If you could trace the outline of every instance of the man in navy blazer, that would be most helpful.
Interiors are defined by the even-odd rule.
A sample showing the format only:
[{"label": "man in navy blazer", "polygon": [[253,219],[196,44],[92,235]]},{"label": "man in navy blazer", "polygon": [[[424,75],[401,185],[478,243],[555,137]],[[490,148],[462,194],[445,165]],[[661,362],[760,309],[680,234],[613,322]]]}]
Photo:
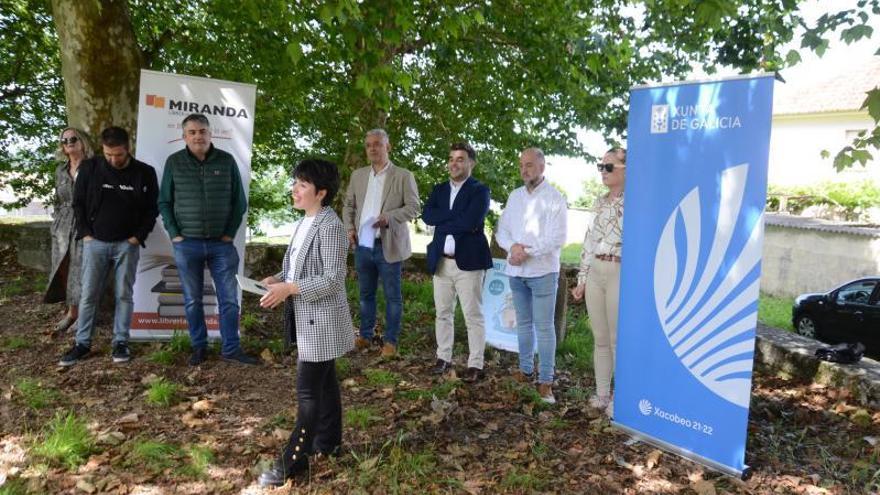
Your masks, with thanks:
[{"label": "man in navy blazer", "polygon": [[469,349],[468,367],[463,376],[464,381],[474,382],[484,378],[485,327],[482,312],[482,289],[485,271],[493,265],[487,239],[484,232],[484,222],[489,209],[490,195],[489,188],[471,176],[476,157],[474,149],[466,142],[451,145],[447,167],[450,179],[435,186],[423,209],[422,218],[426,224],[434,227],[433,241],[427,247],[428,268],[433,275],[434,296],[436,313],[435,331],[437,342],[437,359],[433,372],[441,375],[451,370],[454,333],[453,326],[456,296],[461,304],[467,328]]}]

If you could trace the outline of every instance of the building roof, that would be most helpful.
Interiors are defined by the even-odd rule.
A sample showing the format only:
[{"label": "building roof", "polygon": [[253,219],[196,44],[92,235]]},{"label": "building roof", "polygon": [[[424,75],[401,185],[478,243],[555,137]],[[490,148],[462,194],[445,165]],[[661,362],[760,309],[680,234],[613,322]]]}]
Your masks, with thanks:
[{"label": "building roof", "polygon": [[866,96],[866,92],[880,85],[880,56],[873,56],[863,63],[853,63],[850,70],[814,80],[790,81],[784,84],[778,83],[775,88],[773,115],[789,115],[859,111]]},{"label": "building roof", "polygon": [[765,225],[818,231],[832,233],[839,233],[862,236],[875,237],[880,237],[880,229],[872,225],[855,224],[831,221],[822,219],[802,217],[782,214],[777,214],[765,213]]}]

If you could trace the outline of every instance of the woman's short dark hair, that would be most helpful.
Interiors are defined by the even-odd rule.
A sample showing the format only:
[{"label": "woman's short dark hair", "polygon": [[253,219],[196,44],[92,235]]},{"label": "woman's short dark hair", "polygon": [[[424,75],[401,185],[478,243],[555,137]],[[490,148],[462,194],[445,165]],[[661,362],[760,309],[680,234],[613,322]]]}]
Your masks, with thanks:
[{"label": "woman's short dark hair", "polygon": [[326,194],[322,199],[322,206],[327,206],[331,203],[339,189],[340,185],[340,178],[338,169],[336,164],[327,160],[315,159],[306,159],[298,163],[294,169],[292,175],[294,179],[310,183],[315,186],[316,193],[321,190],[325,190]]}]

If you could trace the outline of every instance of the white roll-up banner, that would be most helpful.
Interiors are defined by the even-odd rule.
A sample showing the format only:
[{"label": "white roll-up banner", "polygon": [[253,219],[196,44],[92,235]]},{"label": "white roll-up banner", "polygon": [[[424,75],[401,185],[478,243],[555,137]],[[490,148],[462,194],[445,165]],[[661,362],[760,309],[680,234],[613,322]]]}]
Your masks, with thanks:
[{"label": "white roll-up banner", "polygon": [[[136,159],[155,167],[160,185],[167,156],[184,148],[182,121],[188,114],[203,113],[210,121],[213,145],[232,154],[238,165],[244,189],[247,194],[251,177],[251,154],[253,139],[256,89],[254,85],[220,80],[142,70],[141,74],[136,142]],[[187,332],[182,289],[175,264],[170,240],[160,215],[141,252],[134,289],[134,311],[131,327],[131,339],[136,340],[151,340],[166,339],[175,331]],[[203,301],[209,337],[219,338],[218,314],[216,296],[210,281],[210,276],[206,275],[206,288]],[[244,257],[245,219],[234,240],[241,261],[237,270],[242,274]]]}]

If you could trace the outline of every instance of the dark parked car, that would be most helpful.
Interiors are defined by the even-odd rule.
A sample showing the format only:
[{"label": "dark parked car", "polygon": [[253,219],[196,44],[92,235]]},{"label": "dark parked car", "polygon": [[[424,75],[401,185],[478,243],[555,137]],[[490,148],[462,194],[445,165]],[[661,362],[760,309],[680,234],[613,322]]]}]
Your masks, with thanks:
[{"label": "dark parked car", "polygon": [[866,348],[866,354],[876,358],[880,355],[880,277],[868,277],[849,282],[826,293],[804,294],[796,297],[792,310],[792,321],[797,334],[834,344],[844,342],[850,343],[861,342]]}]

